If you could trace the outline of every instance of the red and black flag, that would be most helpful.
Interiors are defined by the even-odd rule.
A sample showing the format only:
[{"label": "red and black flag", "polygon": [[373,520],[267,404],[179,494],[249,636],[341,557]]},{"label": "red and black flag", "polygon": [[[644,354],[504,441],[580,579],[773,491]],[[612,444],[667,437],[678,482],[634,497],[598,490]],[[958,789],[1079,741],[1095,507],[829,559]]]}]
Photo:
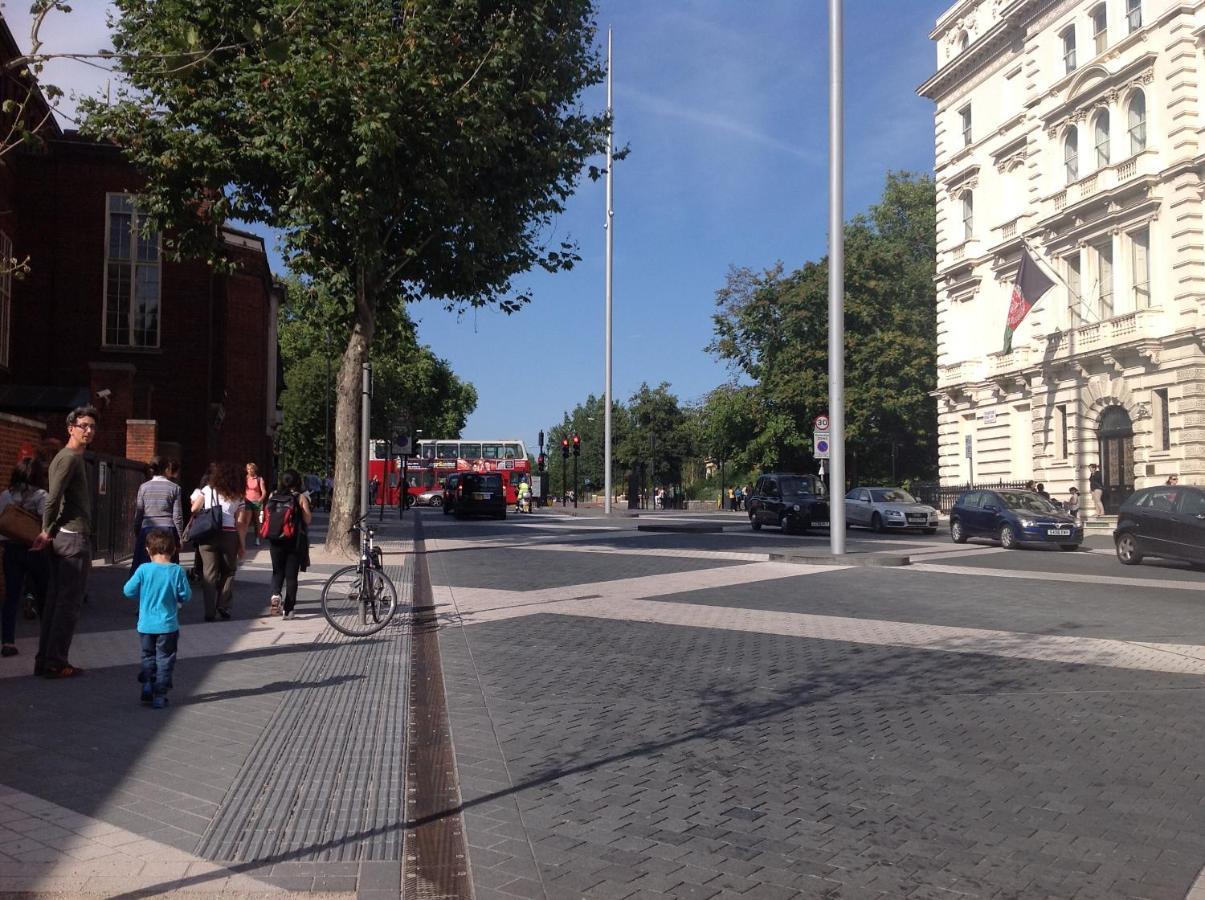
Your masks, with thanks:
[{"label": "red and black flag", "polygon": [[1013,287],[1006,323],[1003,352],[1007,353],[1011,351],[1013,334],[1033,306],[1055,283],[1045,275],[1031,256],[1027,248],[1023,247],[1021,254],[1017,277]]}]

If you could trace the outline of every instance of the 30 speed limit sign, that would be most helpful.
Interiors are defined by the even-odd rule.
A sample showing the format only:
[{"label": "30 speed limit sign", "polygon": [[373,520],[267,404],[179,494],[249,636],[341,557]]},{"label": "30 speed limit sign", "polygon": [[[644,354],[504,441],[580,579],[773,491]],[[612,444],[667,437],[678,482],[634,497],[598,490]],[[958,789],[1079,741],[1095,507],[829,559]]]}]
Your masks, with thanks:
[{"label": "30 speed limit sign", "polygon": [[827,432],[830,424],[828,415],[822,414],[816,417],[814,421],[814,431]]}]

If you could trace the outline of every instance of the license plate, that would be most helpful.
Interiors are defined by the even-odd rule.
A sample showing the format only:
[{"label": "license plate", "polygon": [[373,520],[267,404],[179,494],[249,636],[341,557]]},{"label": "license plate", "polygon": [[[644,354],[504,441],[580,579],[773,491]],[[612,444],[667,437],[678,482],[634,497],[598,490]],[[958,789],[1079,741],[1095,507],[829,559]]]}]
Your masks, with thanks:
[{"label": "license plate", "polygon": [[928,517],[924,515],[920,514],[911,514],[906,517],[909,522],[924,523],[928,522]]},{"label": "license plate", "polygon": [[815,527],[829,527],[829,521],[825,520],[818,520],[816,521],[812,521],[810,524]]},{"label": "license plate", "polygon": [[1062,528],[1060,529],[1047,529],[1047,536],[1070,536],[1072,531],[1068,528]]},{"label": "license plate", "polygon": [[492,493],[482,492],[474,492],[471,497],[476,500],[487,500],[492,499]]}]

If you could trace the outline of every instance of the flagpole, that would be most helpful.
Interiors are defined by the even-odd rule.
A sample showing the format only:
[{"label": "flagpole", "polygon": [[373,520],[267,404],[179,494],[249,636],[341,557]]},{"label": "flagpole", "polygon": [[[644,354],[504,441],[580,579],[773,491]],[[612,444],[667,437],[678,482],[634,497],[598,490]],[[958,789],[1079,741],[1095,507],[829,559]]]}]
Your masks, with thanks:
[{"label": "flagpole", "polygon": [[1100,317],[1086,304],[1082,295],[1072,287],[1061,275],[1053,262],[1031,246],[1022,238],[1021,243],[1023,248],[1030,252],[1035,261],[1044,263],[1056,280],[1060,282],[1074,299],[1078,308],[1091,313],[1097,322],[1101,321]]},{"label": "flagpole", "polygon": [[605,231],[605,322],[604,449],[604,513],[609,516],[612,511],[612,287],[613,243],[613,167],[612,52],[611,28],[609,26],[607,48],[607,104],[608,126],[606,149],[606,206],[604,227]]}]

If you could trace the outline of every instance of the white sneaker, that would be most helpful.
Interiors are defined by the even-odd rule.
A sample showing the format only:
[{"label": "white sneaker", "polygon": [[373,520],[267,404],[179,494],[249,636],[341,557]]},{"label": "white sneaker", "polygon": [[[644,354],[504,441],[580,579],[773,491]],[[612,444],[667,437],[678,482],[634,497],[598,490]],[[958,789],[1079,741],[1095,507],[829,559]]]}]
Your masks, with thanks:
[{"label": "white sneaker", "polygon": [[269,614],[273,616],[282,614],[282,599],[281,595],[275,594],[270,597],[270,610]]}]

